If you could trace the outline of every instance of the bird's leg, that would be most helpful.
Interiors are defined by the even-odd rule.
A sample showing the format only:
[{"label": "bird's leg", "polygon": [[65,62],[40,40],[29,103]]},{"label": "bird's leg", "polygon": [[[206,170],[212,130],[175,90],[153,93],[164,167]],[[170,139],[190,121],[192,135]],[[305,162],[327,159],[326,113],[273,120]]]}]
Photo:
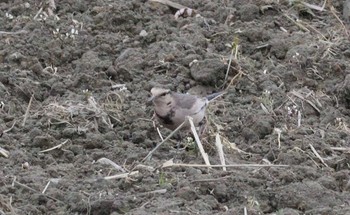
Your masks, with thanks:
[{"label": "bird's leg", "polygon": [[207,130],[207,121],[205,117],[199,124],[198,127],[199,127],[199,131],[198,133],[199,137],[203,137],[202,136]]},{"label": "bird's leg", "polygon": [[181,140],[182,142],[183,138],[180,132],[178,133],[174,136],[174,137],[176,141],[176,148],[177,146],[176,150],[175,159],[177,158],[180,148]]}]

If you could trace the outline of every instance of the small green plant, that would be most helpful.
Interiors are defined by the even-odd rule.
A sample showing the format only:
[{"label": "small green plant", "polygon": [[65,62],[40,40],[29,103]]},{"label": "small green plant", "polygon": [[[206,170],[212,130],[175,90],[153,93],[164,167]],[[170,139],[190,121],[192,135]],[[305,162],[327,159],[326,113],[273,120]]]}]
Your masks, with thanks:
[{"label": "small green plant", "polygon": [[159,175],[158,184],[161,186],[165,185],[165,184],[167,180],[165,176],[165,173],[164,172],[160,172]]},{"label": "small green plant", "polygon": [[185,140],[185,146],[188,150],[188,152],[192,154],[196,154],[197,152],[197,146],[193,138],[191,137],[187,137]]}]

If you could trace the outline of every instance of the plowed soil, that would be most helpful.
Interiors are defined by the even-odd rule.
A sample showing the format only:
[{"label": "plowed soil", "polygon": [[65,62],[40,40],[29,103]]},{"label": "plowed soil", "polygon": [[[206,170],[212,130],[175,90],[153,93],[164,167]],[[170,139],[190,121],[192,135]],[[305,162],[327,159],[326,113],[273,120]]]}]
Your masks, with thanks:
[{"label": "plowed soil", "polygon": [[[0,138],[0,214],[246,214],[325,214],[350,214],[350,55],[349,24],[346,15],[350,13],[343,1],[328,1],[322,11],[322,1],[307,1],[311,6],[300,1],[274,0],[247,1],[243,0],[224,1],[214,0],[181,0],[177,2],[196,11],[188,17],[186,13],[175,19],[177,10],[162,3],[135,0],[127,1],[98,0],[94,1],[68,0],[53,1],[15,0],[2,0],[0,4]],[[226,164],[257,164],[270,166],[213,168],[183,166],[162,168],[162,164],[171,159],[176,163],[205,164],[190,134],[183,132],[173,137],[154,152],[150,159],[141,161],[161,140],[152,120],[152,107],[146,104],[153,86],[162,86],[175,91],[203,95],[225,89],[228,93],[209,105],[207,112],[207,129],[201,138],[211,164],[221,164],[215,145],[216,136],[221,138]],[[166,128],[159,128],[164,137],[170,133]],[[122,178],[104,178],[118,174]]]}]

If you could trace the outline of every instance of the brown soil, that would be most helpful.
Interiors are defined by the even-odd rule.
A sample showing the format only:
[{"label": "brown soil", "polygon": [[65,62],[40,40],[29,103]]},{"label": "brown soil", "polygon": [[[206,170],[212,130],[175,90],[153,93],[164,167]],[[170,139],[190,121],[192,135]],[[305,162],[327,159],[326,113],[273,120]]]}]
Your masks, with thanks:
[{"label": "brown soil", "polygon": [[[266,0],[256,1],[182,0],[178,2],[194,9],[200,16],[174,18],[175,10],[162,4],[136,0],[126,1],[98,1],[56,0],[57,8],[50,13],[51,6],[44,1],[4,0],[0,5],[0,147],[8,151],[8,157],[0,154],[0,214],[244,214],[245,208],[249,214],[350,214],[350,72],[350,43],[346,30],[349,26],[342,14],[344,1],[328,1],[324,11],[313,10],[299,3],[289,4],[287,0]],[[218,90],[223,83],[229,92],[211,105],[208,111],[208,137],[203,140],[212,164],[220,164],[214,145],[217,129],[222,137],[227,164],[283,164],[289,167],[275,167],[212,169],[192,167],[159,168],[166,161],[175,158],[174,162],[204,164],[203,159],[183,134],[162,146],[140,167],[141,161],[160,141],[151,119],[153,109],[145,104],[152,86],[164,86],[176,91],[203,94]],[[140,171],[126,178],[106,180],[102,177],[123,173],[111,165],[97,160],[107,158],[129,171]],[[225,76],[233,44],[238,50],[232,61],[227,81]],[[181,141],[180,152],[176,150],[176,141]],[[42,151],[64,143],[60,148]],[[307,1],[320,6],[320,1]],[[170,133],[165,129],[160,129],[164,135]],[[124,89],[116,84],[126,84]]]}]

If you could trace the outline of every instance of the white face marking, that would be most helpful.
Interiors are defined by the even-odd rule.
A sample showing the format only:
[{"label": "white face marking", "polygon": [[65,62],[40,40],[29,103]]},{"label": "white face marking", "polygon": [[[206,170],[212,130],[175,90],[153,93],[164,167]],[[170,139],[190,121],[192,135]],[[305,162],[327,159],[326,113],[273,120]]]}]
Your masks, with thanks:
[{"label": "white face marking", "polygon": [[155,87],[151,89],[151,93],[153,97],[157,97],[162,95],[163,94],[169,93],[170,91],[169,89],[157,88]]},{"label": "white face marking", "polygon": [[171,95],[171,91],[169,89],[157,88],[152,88],[151,91],[152,96],[153,100],[153,103],[157,112],[164,112],[168,111],[172,108],[173,104],[173,99]]}]

